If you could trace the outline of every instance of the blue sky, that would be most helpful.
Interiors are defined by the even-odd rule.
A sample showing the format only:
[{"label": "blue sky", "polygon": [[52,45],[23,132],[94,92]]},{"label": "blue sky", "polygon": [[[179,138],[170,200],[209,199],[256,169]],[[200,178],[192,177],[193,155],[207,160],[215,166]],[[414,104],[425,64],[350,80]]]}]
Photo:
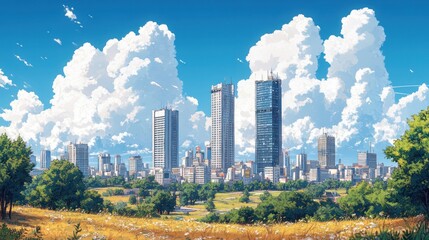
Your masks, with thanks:
[{"label": "blue sky", "polygon": [[[341,30],[341,19],[349,14],[352,10],[367,7],[373,9],[379,23],[384,29],[386,40],[381,49],[385,59],[385,66],[393,86],[418,85],[427,82],[429,54],[428,4],[423,1],[266,1],[105,1],[44,1],[12,1],[0,4],[0,29],[1,33],[0,58],[0,68],[16,86],[9,86],[0,89],[0,108],[7,110],[21,88],[35,93],[47,109],[50,105],[50,100],[53,96],[52,87],[53,81],[58,74],[63,74],[63,68],[71,59],[76,49],[86,42],[91,43],[94,47],[102,49],[108,40],[114,38],[120,39],[131,31],[136,31],[148,21],[154,21],[160,24],[166,24],[171,32],[175,34],[176,57],[179,62],[178,69],[178,77],[183,83],[183,95],[198,99],[198,109],[210,116],[210,85],[226,80],[235,83],[243,79],[248,79],[251,72],[249,65],[245,60],[250,48],[256,44],[264,34],[270,33],[291,21],[294,16],[302,14],[313,19],[314,23],[320,27],[320,38],[325,41],[330,35],[339,35]],[[319,66],[317,73],[318,78],[325,78],[329,64],[323,59],[323,55],[318,58]],[[405,95],[417,91],[417,87],[395,88],[396,100]],[[65,16],[65,5],[76,15],[77,19],[73,20]],[[0,126],[9,126],[8,122],[0,117]],[[18,60],[17,56],[27,61],[31,67]],[[198,139],[197,143],[203,143],[205,139]],[[53,40],[61,39],[61,45]]]}]

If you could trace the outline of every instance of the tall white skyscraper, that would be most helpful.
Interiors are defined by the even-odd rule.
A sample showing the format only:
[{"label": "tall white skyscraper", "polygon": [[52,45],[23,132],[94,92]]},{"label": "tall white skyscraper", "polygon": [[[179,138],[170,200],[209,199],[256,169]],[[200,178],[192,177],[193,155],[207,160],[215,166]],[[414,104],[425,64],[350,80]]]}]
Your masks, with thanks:
[{"label": "tall white skyscraper", "polygon": [[111,161],[111,157],[109,153],[99,153],[98,158],[99,163],[99,167],[98,169],[100,173],[108,172],[111,171],[110,167]]},{"label": "tall white skyscraper", "polygon": [[119,168],[121,163],[121,156],[119,155],[115,155],[114,160],[114,172],[119,172]]},{"label": "tall white skyscraper", "polygon": [[40,160],[40,167],[43,169],[48,169],[50,168],[51,158],[51,154],[50,150],[43,150],[41,151]]},{"label": "tall white skyscraper", "polygon": [[307,172],[307,154],[305,153],[301,153],[296,155],[296,167],[303,171],[304,173]]},{"label": "tall white skyscraper", "polygon": [[333,136],[328,135],[327,133],[324,133],[319,137],[318,142],[318,156],[319,164],[321,168],[326,168],[331,169],[335,168],[335,137]]},{"label": "tall white skyscraper", "polygon": [[234,132],[234,86],[231,84],[220,83],[211,87],[211,116],[212,120],[211,135],[211,169],[218,169],[226,172],[228,168],[234,165],[234,147],[235,143]]},{"label": "tall white skyscraper", "polygon": [[89,156],[88,145],[83,143],[76,144],[70,143],[68,146],[68,157],[69,161],[79,168],[79,169],[83,174],[85,176],[89,176]]},{"label": "tall white skyscraper", "polygon": [[179,122],[179,114],[177,110],[173,110],[166,108],[158,110],[154,110],[152,113],[152,152],[153,166],[156,168],[162,168],[168,170],[178,167],[178,144]]}]

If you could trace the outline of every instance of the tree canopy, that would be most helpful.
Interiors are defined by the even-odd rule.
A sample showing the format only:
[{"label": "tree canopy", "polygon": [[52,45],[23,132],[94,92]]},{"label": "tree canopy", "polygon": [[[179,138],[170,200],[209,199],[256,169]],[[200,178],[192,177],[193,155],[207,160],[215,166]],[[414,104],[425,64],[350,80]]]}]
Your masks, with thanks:
[{"label": "tree canopy", "polygon": [[412,203],[420,207],[421,211],[429,218],[429,108],[428,108],[411,117],[408,121],[409,128],[399,139],[395,140],[393,146],[389,146],[385,150],[386,157],[397,163],[398,167],[394,172],[392,178],[392,185],[398,192],[401,195]]},{"label": "tree canopy", "polygon": [[11,218],[12,207],[14,202],[18,197],[20,193],[24,188],[24,184],[31,181],[30,172],[34,166],[34,164],[30,162],[30,156],[32,153],[31,148],[26,146],[26,144],[20,136],[15,140],[10,139],[6,134],[1,134],[0,139],[0,208],[1,217],[3,220],[6,216],[8,206],[9,208],[9,218]]},{"label": "tree canopy", "polygon": [[42,208],[57,209],[62,208],[71,209],[80,207],[80,201],[84,198],[85,185],[83,181],[83,174],[74,164],[64,160],[54,160],[51,164],[50,169],[44,172],[36,188],[32,190],[28,199],[33,201],[29,203]]}]

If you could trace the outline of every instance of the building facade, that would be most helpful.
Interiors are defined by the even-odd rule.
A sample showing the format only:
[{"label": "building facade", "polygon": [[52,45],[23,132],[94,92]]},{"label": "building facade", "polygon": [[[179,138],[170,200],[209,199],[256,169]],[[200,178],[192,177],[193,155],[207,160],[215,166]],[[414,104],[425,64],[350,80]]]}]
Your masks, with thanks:
[{"label": "building facade", "polygon": [[257,173],[263,172],[265,167],[270,167],[279,166],[282,156],[282,106],[281,99],[282,95],[281,88],[281,80],[275,77],[271,74],[268,78],[268,80],[256,81],[256,106],[255,110],[256,118],[256,146],[255,159],[257,166]]},{"label": "building facade", "polygon": [[110,172],[111,170],[110,166],[111,162],[111,157],[109,153],[99,153],[98,158],[99,167],[98,169],[101,174],[103,174],[105,172]]},{"label": "building facade", "polygon": [[143,167],[142,159],[141,156],[131,156],[129,159],[129,175],[131,176],[135,176],[138,172],[142,171]]},{"label": "building facade", "polygon": [[296,155],[296,167],[303,171],[305,174],[308,171],[307,166],[307,154],[305,153],[301,153]]},{"label": "building facade", "polygon": [[85,176],[89,176],[89,154],[88,145],[83,143],[76,144],[70,143],[68,146],[68,157],[69,161],[79,168],[79,169],[83,174]]},{"label": "building facade", "polygon": [[51,160],[51,151],[49,150],[43,150],[41,151],[40,160],[40,167],[43,169],[48,169],[50,168]]},{"label": "building facade", "polygon": [[34,155],[30,155],[30,162],[34,164],[35,167],[37,163],[36,156]]},{"label": "building facade", "polygon": [[211,159],[210,164],[212,169],[220,170],[226,172],[228,168],[234,165],[234,147],[235,143],[234,126],[234,86],[231,84],[220,83],[211,87],[211,116],[212,120],[211,133],[211,140],[210,144],[211,148]]},{"label": "building facade", "polygon": [[323,168],[331,169],[335,168],[335,137],[333,136],[328,135],[327,133],[324,133],[319,137],[318,142],[318,159],[320,167]]},{"label": "building facade", "polygon": [[173,110],[166,108],[161,109],[152,111],[152,151],[153,167],[157,168],[161,168],[165,169],[170,170],[179,166],[178,160],[179,122],[179,113],[177,110]]},{"label": "building facade", "polygon": [[366,166],[372,169],[376,169],[377,167],[377,157],[376,153],[364,152],[358,152],[358,164],[362,166]]}]

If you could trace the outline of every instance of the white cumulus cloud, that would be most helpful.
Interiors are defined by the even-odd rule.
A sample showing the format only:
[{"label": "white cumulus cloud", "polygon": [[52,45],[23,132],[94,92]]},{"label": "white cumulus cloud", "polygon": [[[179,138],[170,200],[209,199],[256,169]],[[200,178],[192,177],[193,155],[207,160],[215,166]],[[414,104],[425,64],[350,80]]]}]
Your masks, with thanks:
[{"label": "white cumulus cloud", "polygon": [[[53,96],[48,107],[44,108],[34,93],[23,92],[11,105],[10,109],[5,109],[1,116],[5,120],[11,124],[0,130],[15,134],[19,134],[33,146],[39,145],[53,150],[60,149],[69,141],[81,141],[90,143],[93,152],[108,150],[115,153],[135,151],[136,143],[144,149],[151,148],[151,122],[148,118],[154,109],[158,109],[163,104],[179,110],[180,134],[181,144],[187,140],[193,143],[202,143],[209,138],[208,133],[205,129],[206,117],[199,115],[194,117],[194,122],[190,123],[189,119],[197,112],[198,102],[183,95],[182,90],[182,81],[178,78],[176,52],[174,43],[175,37],[166,25],[160,25],[154,22],[148,22],[136,32],[131,32],[120,39],[109,39],[102,50],[98,49],[89,43],[85,43],[75,51],[71,59],[63,69],[63,73],[58,75],[53,82]],[[162,95],[162,104],[158,101]],[[148,154],[148,150],[140,151]]]},{"label": "white cumulus cloud", "polygon": [[[381,49],[386,37],[382,26],[380,26],[373,10],[366,8],[355,10],[342,19],[341,36],[331,36],[324,41],[320,38],[319,29],[312,19],[301,15],[296,16],[279,30],[264,35],[250,50],[246,58],[249,63],[251,74],[249,78],[238,82],[236,105],[236,152],[244,158],[253,156],[255,143],[255,121],[254,102],[255,80],[265,80],[271,70],[282,79],[283,147],[293,150],[306,148],[313,156],[317,156],[317,139],[323,131],[335,135],[339,154],[346,153],[353,154],[358,150],[367,150],[370,140],[380,150],[404,132],[407,118],[429,105],[429,93],[426,84],[421,85],[416,93],[408,94],[395,103],[395,93],[389,79]],[[322,53],[329,66],[327,76],[321,79],[317,79],[318,59]]]}]

